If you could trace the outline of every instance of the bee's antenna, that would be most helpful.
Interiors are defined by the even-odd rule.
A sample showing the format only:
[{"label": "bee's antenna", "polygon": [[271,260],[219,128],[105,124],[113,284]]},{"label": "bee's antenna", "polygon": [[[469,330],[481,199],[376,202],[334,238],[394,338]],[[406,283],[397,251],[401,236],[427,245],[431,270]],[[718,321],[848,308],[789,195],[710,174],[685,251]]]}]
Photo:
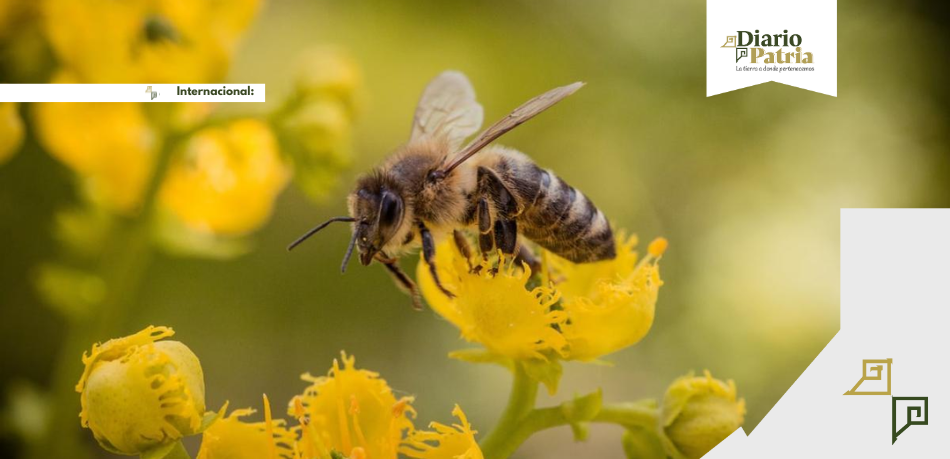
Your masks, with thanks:
[{"label": "bee's antenna", "polygon": [[345,273],[345,271],[354,249],[358,234],[358,231],[354,231],[341,265],[341,273]]},{"label": "bee's antenna", "polygon": [[[356,219],[352,217],[342,216],[340,217],[335,217],[328,220],[313,228],[293,242],[286,248],[289,252],[291,250],[304,241],[330,224],[336,222],[354,222]],[[351,250],[352,248],[352,242],[351,244]]]}]

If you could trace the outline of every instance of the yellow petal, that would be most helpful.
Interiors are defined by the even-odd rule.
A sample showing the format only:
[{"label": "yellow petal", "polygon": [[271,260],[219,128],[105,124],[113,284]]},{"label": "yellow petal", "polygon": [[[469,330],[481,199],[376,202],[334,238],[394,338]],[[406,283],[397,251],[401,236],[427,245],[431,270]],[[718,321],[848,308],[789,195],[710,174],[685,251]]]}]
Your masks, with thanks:
[{"label": "yellow petal", "polygon": [[411,398],[396,399],[388,385],[377,373],[355,368],[355,358],[342,355],[342,364],[336,359],[327,377],[314,377],[307,374],[301,377],[312,384],[292,402],[291,413],[302,410],[309,421],[303,432],[302,447],[313,456],[325,450],[335,450],[349,457],[363,453],[367,459],[395,459],[404,433],[413,430],[413,425],[410,416],[415,413],[410,404]]},{"label": "yellow petal", "polygon": [[477,432],[473,430],[461,408],[457,404],[453,410],[453,415],[459,418],[460,423],[450,426],[434,422],[430,424],[431,431],[418,430],[411,433],[400,450],[402,454],[411,458],[424,459],[483,459],[483,455],[474,437]]},{"label": "yellow petal", "polygon": [[454,298],[449,298],[436,287],[427,264],[421,257],[417,270],[417,277],[421,292],[432,309],[460,329],[462,337],[468,341],[480,344],[493,353],[516,359],[545,359],[548,352],[561,353],[567,341],[554,327],[563,323],[565,319],[563,312],[551,310],[551,306],[558,301],[558,293],[548,288],[540,287],[529,290],[526,285],[530,278],[530,270],[516,268],[510,261],[502,262],[502,268],[494,275],[488,263],[482,263],[478,272],[468,270],[469,263],[450,240],[438,245],[436,252],[436,265],[439,278],[444,287],[454,294]]},{"label": "yellow petal", "polygon": [[270,418],[269,402],[264,396],[265,420],[261,422],[246,422],[239,419],[255,413],[253,409],[243,409],[235,410],[225,418],[217,421],[203,433],[201,446],[196,459],[290,459],[294,457],[294,445],[297,437],[292,430],[288,429],[284,420],[280,419],[274,420]]},{"label": "yellow petal", "polygon": [[563,292],[562,307],[567,316],[567,321],[561,329],[568,342],[568,359],[590,361],[625,348],[637,343],[647,334],[653,323],[659,287],[663,284],[659,274],[658,258],[665,249],[665,238],[653,242],[647,256],[639,262],[635,248],[637,241],[635,237],[625,238],[621,234],[617,241],[617,257],[612,260],[578,265],[557,259],[552,261],[554,277],[561,279],[556,287]]}]

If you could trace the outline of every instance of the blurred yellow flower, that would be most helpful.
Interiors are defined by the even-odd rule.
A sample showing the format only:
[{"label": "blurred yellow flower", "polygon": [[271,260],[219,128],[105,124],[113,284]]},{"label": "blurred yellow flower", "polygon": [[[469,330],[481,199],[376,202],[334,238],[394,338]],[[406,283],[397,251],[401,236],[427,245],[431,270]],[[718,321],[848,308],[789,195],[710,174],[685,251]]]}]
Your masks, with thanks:
[{"label": "blurred yellow flower", "polygon": [[198,433],[205,410],[205,390],[202,370],[198,359],[186,345],[176,341],[157,341],[175,334],[170,328],[151,326],[135,334],[111,340],[101,345],[94,345],[91,352],[83,355],[85,370],[75,389],[81,393],[81,424],[90,429],[103,448],[118,454],[138,454],[176,441],[182,437]]},{"label": "blurred yellow flower", "polygon": [[265,395],[265,420],[261,422],[244,422],[239,419],[252,414],[256,411],[249,408],[236,410],[226,417],[217,421],[204,431],[197,459],[294,459],[294,445],[297,437],[286,425],[285,420],[271,420],[270,415],[270,405]]},{"label": "blurred yellow flower", "polygon": [[160,193],[160,199],[163,206],[189,227],[196,230],[218,234],[235,235],[251,231],[262,225],[270,216],[276,197],[287,183],[290,174],[281,159],[276,140],[269,127],[261,121],[246,119],[232,122],[225,127],[212,127],[201,130],[188,140],[181,155],[171,166]]},{"label": "blurred yellow flower", "polygon": [[559,300],[559,294],[550,288],[539,287],[530,290],[525,287],[531,276],[529,268],[519,269],[510,261],[500,260],[502,267],[496,273],[483,261],[479,269],[470,270],[468,262],[453,242],[447,240],[436,248],[436,265],[439,278],[445,288],[454,294],[451,299],[437,288],[430,273],[429,267],[421,257],[417,269],[417,277],[422,295],[433,310],[460,329],[463,339],[484,345],[491,353],[515,359],[547,359],[547,352],[562,353],[567,341],[555,327],[563,324],[566,318],[564,312],[550,309]]},{"label": "blurred yellow flower", "polygon": [[411,418],[416,414],[411,405],[412,399],[407,397],[396,399],[390,387],[377,373],[355,368],[355,358],[344,353],[342,357],[343,366],[336,358],[327,377],[316,377],[306,374],[301,377],[312,384],[302,394],[293,399],[289,412],[302,420],[300,448],[305,458],[324,457],[331,451],[337,451],[350,458],[359,457],[370,459],[395,459],[405,433],[414,430]]},{"label": "blurred yellow flower", "polygon": [[24,134],[24,127],[23,122],[19,115],[17,103],[7,102],[0,102],[0,164],[4,163],[12,157],[19,149],[23,140]]},{"label": "blurred yellow flower", "polygon": [[665,436],[662,438],[666,444],[682,457],[693,459],[703,456],[742,425],[745,413],[745,401],[737,398],[737,391],[734,381],[724,382],[713,378],[709,371],[705,371],[703,377],[685,376],[677,379],[668,388],[664,398],[661,416],[661,424]]},{"label": "blurred yellow flower", "polygon": [[44,4],[45,30],[53,49],[64,66],[74,70],[83,82],[98,83],[166,83],[177,82],[200,83],[220,80],[225,74],[238,37],[257,12],[260,0],[244,0],[233,2],[214,0],[179,1],[169,0],[133,0],[120,2],[105,0],[49,0]]},{"label": "blurred yellow flower", "polygon": [[[125,213],[134,211],[141,202],[143,192],[154,164],[158,143],[156,132],[149,124],[140,104],[130,103],[38,103],[33,106],[38,139],[52,155],[79,174],[91,199],[113,210]],[[61,73],[53,78],[53,83],[73,83],[77,80],[71,74]]]},{"label": "blurred yellow flower", "polygon": [[304,153],[308,156],[320,159],[332,159],[340,163],[347,161],[345,144],[349,137],[351,120],[347,112],[340,102],[332,99],[323,99],[305,105],[288,117],[283,123],[283,128],[287,134],[293,136],[303,149]]},{"label": "blurred yellow flower", "polygon": [[483,459],[484,457],[474,437],[475,432],[471,427],[464,413],[457,404],[451,413],[458,418],[460,423],[450,426],[434,422],[430,424],[431,431],[424,431],[418,430],[411,433],[400,451],[403,455],[413,458],[424,459]]},{"label": "blurred yellow flower", "polygon": [[297,91],[305,96],[330,96],[343,103],[349,111],[354,109],[354,99],[355,93],[362,83],[362,77],[360,69],[353,58],[347,53],[339,48],[327,46],[312,49],[303,53],[298,61],[295,82]]},{"label": "blurred yellow flower", "polygon": [[663,284],[659,274],[658,260],[666,249],[666,240],[661,238],[651,243],[646,256],[637,263],[637,237],[626,238],[619,236],[617,240],[617,257],[612,260],[586,264],[574,264],[556,257],[548,257],[555,276],[561,278],[555,287],[563,294],[561,305],[568,318],[561,330],[568,342],[568,359],[589,361],[617,351],[637,343],[645,336],[652,326],[659,287]]}]

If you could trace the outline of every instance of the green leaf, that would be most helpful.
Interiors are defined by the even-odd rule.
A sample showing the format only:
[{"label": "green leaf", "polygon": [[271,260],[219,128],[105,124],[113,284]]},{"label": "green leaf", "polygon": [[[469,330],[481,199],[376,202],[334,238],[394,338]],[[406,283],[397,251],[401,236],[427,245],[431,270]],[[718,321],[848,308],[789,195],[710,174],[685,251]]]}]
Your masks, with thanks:
[{"label": "green leaf", "polygon": [[85,205],[62,210],[56,213],[54,233],[57,240],[72,253],[86,259],[93,259],[109,242],[109,233],[115,225],[115,218],[101,206]]},{"label": "green leaf", "polygon": [[581,442],[586,441],[589,435],[589,423],[585,422],[581,422],[577,423],[571,423],[570,427],[572,431],[575,442]]},{"label": "green leaf", "polygon": [[57,264],[44,264],[39,267],[34,278],[36,287],[40,295],[48,306],[67,317],[74,319],[87,316],[94,312],[105,298],[107,290],[107,285],[100,277],[86,271]]},{"label": "green leaf", "polygon": [[201,423],[200,427],[196,433],[201,433],[208,429],[216,422],[223,417],[229,404],[230,403],[226,401],[223,405],[217,412],[209,411],[204,414]]},{"label": "green leaf", "polygon": [[667,457],[661,440],[656,434],[646,429],[641,428],[637,428],[626,431],[622,438],[623,449],[628,459],[664,459]]},{"label": "green leaf", "polygon": [[181,443],[177,441],[158,446],[147,451],[142,453],[140,456],[141,459],[162,459],[167,457],[177,446],[181,444]]},{"label": "green leaf", "polygon": [[560,408],[565,418],[568,422],[573,432],[575,441],[586,441],[589,431],[588,425],[591,420],[595,418],[602,408],[602,392],[599,388],[598,390],[590,394],[583,396],[576,396],[573,400],[563,403]]},{"label": "green leaf", "polygon": [[525,370],[529,377],[541,383],[547,388],[548,392],[552,396],[556,394],[563,371],[560,361],[553,359],[547,360],[534,359],[521,362]]}]

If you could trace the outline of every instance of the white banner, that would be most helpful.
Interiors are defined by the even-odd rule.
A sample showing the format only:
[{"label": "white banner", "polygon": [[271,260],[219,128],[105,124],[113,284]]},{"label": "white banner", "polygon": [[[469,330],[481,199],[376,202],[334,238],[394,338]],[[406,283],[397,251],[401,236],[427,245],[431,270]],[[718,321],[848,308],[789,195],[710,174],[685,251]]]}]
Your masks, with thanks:
[{"label": "white banner", "polygon": [[950,366],[943,359],[950,348],[950,291],[947,287],[950,272],[950,209],[845,209],[841,211],[841,329],[748,437],[740,429],[709,452],[705,459],[786,458],[905,458],[948,457],[946,433],[950,431],[950,390]]},{"label": "white banner", "polygon": [[767,82],[773,81],[833,96],[837,96],[837,2],[833,0],[802,0],[795,2],[766,2],[755,0],[707,0],[707,97]]},{"label": "white banner", "polygon": [[0,84],[0,102],[265,102],[265,84],[254,84],[228,83],[230,84]]}]

